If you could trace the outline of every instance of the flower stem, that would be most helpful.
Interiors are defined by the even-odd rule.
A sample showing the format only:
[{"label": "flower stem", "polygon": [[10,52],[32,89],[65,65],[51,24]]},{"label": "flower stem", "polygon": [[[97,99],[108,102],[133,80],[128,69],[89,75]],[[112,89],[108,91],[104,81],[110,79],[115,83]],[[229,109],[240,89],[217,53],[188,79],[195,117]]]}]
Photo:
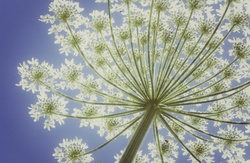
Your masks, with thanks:
[{"label": "flower stem", "polygon": [[120,161],[120,163],[132,163],[134,160],[138,150],[149,128],[154,118],[158,111],[158,107],[154,104],[150,104],[147,108],[146,106],[146,110],[141,121],[134,134],[126,148]]}]

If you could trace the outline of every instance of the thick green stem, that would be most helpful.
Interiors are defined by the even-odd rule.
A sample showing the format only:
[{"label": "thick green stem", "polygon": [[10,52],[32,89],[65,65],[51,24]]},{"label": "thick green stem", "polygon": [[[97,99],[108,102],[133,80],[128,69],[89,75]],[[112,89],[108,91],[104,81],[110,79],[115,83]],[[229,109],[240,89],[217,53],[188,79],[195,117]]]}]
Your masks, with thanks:
[{"label": "thick green stem", "polygon": [[134,134],[125,150],[125,151],[120,161],[120,163],[132,163],[134,160],[136,156],[138,150],[150,126],[153,121],[154,118],[158,111],[158,109],[157,105],[153,104],[150,104],[147,108],[146,106],[146,110],[141,121]]}]

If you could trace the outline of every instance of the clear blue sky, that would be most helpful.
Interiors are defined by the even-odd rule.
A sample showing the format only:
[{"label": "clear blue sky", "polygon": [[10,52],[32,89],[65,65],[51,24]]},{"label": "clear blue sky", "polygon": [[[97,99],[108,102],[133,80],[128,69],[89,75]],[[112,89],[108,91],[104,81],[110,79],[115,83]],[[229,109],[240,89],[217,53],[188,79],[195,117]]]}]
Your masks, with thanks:
[{"label": "clear blue sky", "polygon": [[[53,36],[47,34],[48,25],[38,21],[40,15],[48,13],[48,6],[51,0],[0,0],[0,58],[0,84],[1,88],[0,93],[0,143],[0,163],[52,163],[56,162],[52,156],[54,148],[60,143],[63,138],[73,138],[76,136],[85,140],[90,146],[95,147],[103,142],[105,139],[98,139],[96,132],[86,129],[78,128],[79,124],[78,121],[72,120],[66,121],[66,125],[58,127],[49,131],[43,129],[43,121],[39,121],[38,123],[34,123],[32,118],[28,115],[28,107],[36,102],[36,97],[29,92],[25,92],[19,87],[14,86],[19,82],[20,78],[17,71],[17,66],[22,62],[31,59],[32,57],[37,58],[42,61],[47,61],[54,64],[59,64],[64,60],[64,56],[58,53],[58,46],[54,45],[54,40]],[[126,142],[123,138],[119,138],[107,147],[94,154],[95,163],[101,160],[105,163],[113,163],[113,156],[126,146]],[[94,8],[99,8],[103,6],[93,4],[93,0],[82,0],[81,4],[85,9],[85,15]]]}]

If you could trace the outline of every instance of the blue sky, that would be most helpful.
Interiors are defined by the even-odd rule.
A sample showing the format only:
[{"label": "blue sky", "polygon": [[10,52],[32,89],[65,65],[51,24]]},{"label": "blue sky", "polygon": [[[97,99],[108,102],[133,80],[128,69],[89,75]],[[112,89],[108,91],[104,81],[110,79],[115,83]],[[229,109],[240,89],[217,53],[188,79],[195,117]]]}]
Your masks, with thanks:
[{"label": "blue sky", "polygon": [[[54,45],[54,40],[53,36],[47,34],[48,25],[38,21],[40,15],[48,13],[48,6],[51,0],[0,0],[0,19],[1,23],[0,28],[0,74],[1,78],[0,83],[1,88],[0,95],[0,107],[1,111],[0,116],[0,163],[51,163],[56,162],[52,156],[54,148],[60,143],[63,138],[73,138],[76,136],[87,142],[91,147],[95,147],[101,144],[105,140],[99,138],[95,131],[79,128],[79,121],[71,120],[66,121],[66,125],[58,127],[49,131],[43,129],[43,121],[39,121],[38,123],[34,123],[32,118],[28,115],[28,107],[36,102],[36,98],[32,93],[23,91],[20,87],[14,86],[19,82],[20,78],[17,71],[17,66],[24,61],[31,59],[32,57],[37,58],[42,61],[48,61],[49,63],[58,64],[64,60],[64,56],[59,54],[58,50],[58,46]],[[123,138],[119,138],[107,147],[94,154],[95,162],[101,160],[105,163],[113,163],[113,156],[126,146],[126,142]],[[94,4],[92,0],[84,0],[80,3],[85,9],[84,13],[86,14],[94,8],[99,8],[103,6]]]},{"label": "blue sky", "polygon": [[[0,68],[1,78],[0,83],[1,87],[0,98],[0,107],[1,111],[0,116],[0,163],[51,163],[56,162],[52,156],[54,148],[61,142],[63,138],[73,138],[76,136],[85,140],[91,146],[95,147],[104,142],[104,139],[97,139],[98,137],[95,131],[79,128],[79,122],[70,120],[66,121],[66,125],[58,127],[49,131],[43,129],[43,121],[39,121],[38,123],[34,123],[32,118],[28,115],[28,107],[36,102],[36,97],[30,92],[24,92],[21,88],[15,86],[20,80],[17,70],[17,66],[24,61],[31,59],[32,57],[37,58],[42,61],[47,61],[54,64],[59,63],[64,60],[64,56],[58,53],[58,46],[54,45],[54,39],[52,35],[48,35],[47,32],[49,26],[39,21],[38,20],[41,15],[48,13],[48,6],[51,1],[47,0],[0,0],[0,18],[1,22],[0,31],[0,52],[1,56],[0,63]],[[109,158],[107,157],[107,150],[110,156],[120,152],[114,148],[101,150],[94,155],[95,159],[95,162],[102,158],[103,162],[112,162],[113,157]],[[101,6],[94,6],[93,0],[85,0],[80,4],[84,6],[86,15],[94,7],[103,7]],[[121,143],[116,143],[115,146],[120,146],[125,147],[125,142]],[[118,142],[122,142],[118,138]]]}]

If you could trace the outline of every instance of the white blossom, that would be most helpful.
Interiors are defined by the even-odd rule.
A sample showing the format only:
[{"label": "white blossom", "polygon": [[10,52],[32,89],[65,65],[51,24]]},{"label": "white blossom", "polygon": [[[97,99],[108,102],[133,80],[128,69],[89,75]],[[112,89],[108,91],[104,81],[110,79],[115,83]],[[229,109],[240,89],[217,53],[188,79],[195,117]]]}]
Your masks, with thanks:
[{"label": "white blossom", "polygon": [[59,144],[59,147],[57,147],[54,149],[55,153],[53,155],[58,162],[61,163],[88,163],[94,160],[93,159],[91,155],[92,154],[85,154],[85,150],[88,148],[87,144],[82,142],[82,139],[80,139],[76,137],[75,139],[63,139],[62,143]]},{"label": "white blossom", "polygon": [[24,63],[19,65],[21,66],[17,68],[19,73],[21,77],[21,80],[17,86],[21,86],[23,90],[30,91],[32,91],[32,93],[39,92],[44,92],[49,90],[41,83],[47,83],[45,84],[51,85],[54,83],[55,77],[54,77],[56,72],[55,71],[53,68],[54,67],[50,65],[46,62],[42,62],[40,65],[38,59],[31,58],[33,59],[26,61],[28,62],[22,62]]},{"label": "white blossom", "polygon": [[30,107],[29,106],[30,111],[29,113],[32,118],[34,118],[34,120],[35,122],[39,120],[41,117],[44,118],[45,118],[44,127],[45,128],[49,130],[50,130],[50,127],[55,128],[55,122],[57,122],[61,125],[65,123],[64,122],[65,117],[59,115],[62,114],[67,114],[67,110],[66,105],[68,102],[63,98],[56,95],[51,94],[53,95],[50,97],[49,97],[45,94],[41,94],[37,96],[38,100],[38,102]]},{"label": "white blossom", "polygon": [[[72,0],[55,0],[49,4],[49,13],[41,16],[40,21],[50,25],[48,33],[54,35],[55,39],[54,43],[59,45],[59,53],[65,54],[66,59],[59,68],[55,68],[46,62],[41,62],[37,59],[32,59],[19,65],[18,69],[21,79],[17,86],[21,86],[23,90],[38,94],[38,102],[30,107],[30,115],[36,122],[41,118],[45,119],[44,128],[48,129],[56,127],[56,123],[64,125],[64,119],[69,118],[79,119],[80,127],[89,127],[97,131],[100,137],[105,137],[104,143],[86,152],[87,145],[77,138],[73,140],[64,139],[53,155],[58,162],[89,162],[93,160],[90,154],[103,147],[122,135],[130,140],[126,148],[114,157],[116,162],[126,163],[135,162],[141,163],[152,162],[176,162],[184,158],[191,162],[216,162],[220,156],[221,162],[248,162],[246,156],[250,130],[250,65],[250,35],[249,0],[188,0],[184,1],[164,0],[95,0],[96,3],[103,3],[104,10],[94,10],[86,15],[82,15],[84,10],[79,3]],[[143,141],[149,130],[152,132],[154,142]],[[148,150],[140,149],[142,143],[148,144]],[[65,108],[68,100],[74,107]]]}]

